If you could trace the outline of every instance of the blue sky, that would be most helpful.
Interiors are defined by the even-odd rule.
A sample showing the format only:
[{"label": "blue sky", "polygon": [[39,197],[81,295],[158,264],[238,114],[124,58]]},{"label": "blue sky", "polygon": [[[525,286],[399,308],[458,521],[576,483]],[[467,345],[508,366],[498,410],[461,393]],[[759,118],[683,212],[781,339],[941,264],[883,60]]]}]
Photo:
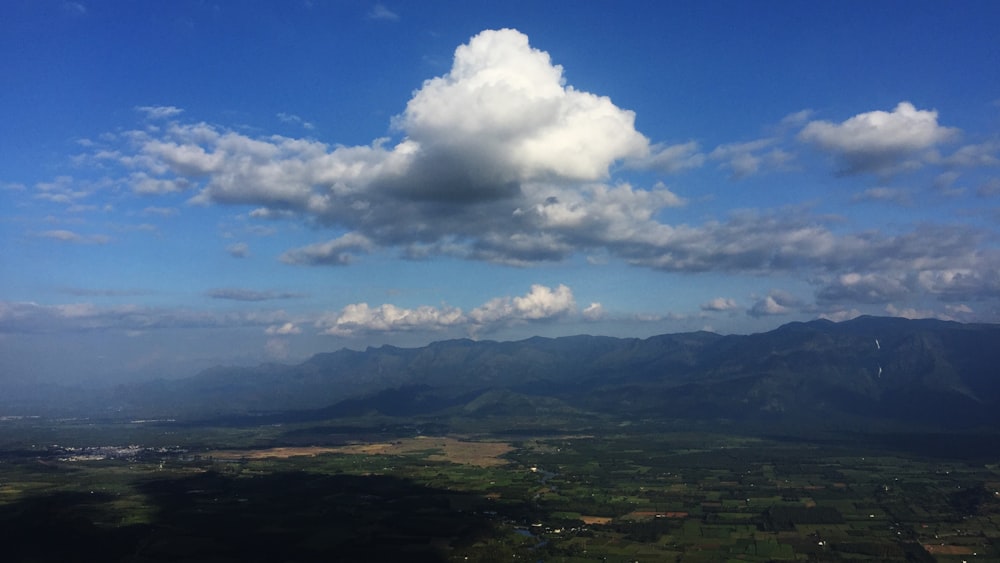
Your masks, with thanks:
[{"label": "blue sky", "polygon": [[121,380],[128,377],[181,376],[217,363],[295,361],[316,352],[388,344],[411,346],[447,338],[510,339],[583,333],[634,336],[705,329],[723,333],[758,332],[792,321],[873,314],[991,322],[1000,321],[1000,44],[994,39],[1000,8],[996,2],[549,2],[185,1],[169,2],[14,0],[0,4],[0,365],[4,382]]}]

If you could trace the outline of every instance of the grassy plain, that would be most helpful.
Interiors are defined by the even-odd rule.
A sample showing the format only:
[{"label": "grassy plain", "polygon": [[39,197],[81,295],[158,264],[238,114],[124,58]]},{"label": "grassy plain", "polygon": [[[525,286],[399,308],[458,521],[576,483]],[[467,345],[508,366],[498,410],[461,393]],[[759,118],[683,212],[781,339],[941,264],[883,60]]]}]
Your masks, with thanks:
[{"label": "grassy plain", "polygon": [[1000,460],[988,451],[955,447],[976,440],[959,436],[936,448],[940,437],[853,436],[819,440],[749,437],[735,434],[633,426],[530,428],[519,426],[505,433],[447,433],[447,424],[413,426],[409,421],[360,419],[321,423],[250,425],[19,419],[0,421],[0,555],[3,561],[515,561],[1000,561]]}]

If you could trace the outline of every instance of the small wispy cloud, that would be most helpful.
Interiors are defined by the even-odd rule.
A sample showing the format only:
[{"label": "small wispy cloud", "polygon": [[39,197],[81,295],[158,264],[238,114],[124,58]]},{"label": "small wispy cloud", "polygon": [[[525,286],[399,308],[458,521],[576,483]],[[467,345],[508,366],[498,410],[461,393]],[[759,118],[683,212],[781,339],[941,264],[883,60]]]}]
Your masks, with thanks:
[{"label": "small wispy cloud", "polygon": [[66,287],[57,289],[61,293],[81,297],[126,297],[142,295],[149,293],[148,291],[136,289],[111,289],[91,288]]},{"label": "small wispy cloud", "polygon": [[305,129],[310,130],[316,129],[313,123],[306,121],[298,115],[279,112],[276,116],[283,123],[299,125]]},{"label": "small wispy cloud", "polygon": [[794,159],[794,155],[774,145],[778,140],[774,138],[765,138],[747,142],[723,144],[715,148],[708,156],[712,160],[720,161],[722,167],[727,168],[731,171],[730,179],[737,180],[742,179],[761,172],[780,169],[786,166]]},{"label": "small wispy cloud", "polygon": [[70,14],[74,16],[82,16],[86,15],[88,11],[85,5],[79,2],[64,2],[62,6],[65,11]]},{"label": "small wispy cloud", "polygon": [[107,244],[111,239],[109,236],[101,234],[94,234],[86,235],[67,230],[48,230],[37,234],[38,237],[63,242],[78,244]]},{"label": "small wispy cloud", "polygon": [[813,115],[815,111],[808,109],[804,109],[785,116],[780,122],[780,125],[792,127],[793,126],[800,126],[808,122],[808,121]]},{"label": "small wispy cloud", "polygon": [[712,311],[716,312],[733,310],[739,308],[738,302],[731,298],[718,297],[700,306],[701,310],[706,311]]},{"label": "small wispy cloud", "polygon": [[269,335],[287,335],[300,334],[303,330],[291,322],[287,322],[281,325],[273,325],[266,328],[265,333]]},{"label": "small wispy cloud", "polygon": [[912,200],[908,191],[904,189],[887,187],[882,186],[870,188],[854,195],[851,199],[852,203],[875,202],[888,203],[907,206],[912,204]]},{"label": "small wispy cloud", "polygon": [[1000,177],[994,177],[986,181],[977,188],[977,195],[981,197],[991,197],[1000,195]]},{"label": "small wispy cloud", "polygon": [[169,207],[162,207],[150,206],[142,209],[141,215],[146,216],[170,217],[178,215],[179,212],[177,208]]},{"label": "small wispy cloud", "polygon": [[582,314],[585,319],[592,321],[597,321],[602,319],[606,316],[606,312],[601,303],[595,302],[583,309]]},{"label": "small wispy cloud", "polygon": [[390,10],[383,4],[379,2],[368,12],[368,18],[374,20],[397,21],[401,18],[397,13]]},{"label": "small wispy cloud", "polygon": [[236,243],[227,247],[226,250],[232,257],[237,258],[245,258],[249,256],[249,246],[245,243]]},{"label": "small wispy cloud", "polygon": [[136,106],[134,109],[139,112],[144,113],[148,119],[163,119],[176,116],[182,113],[183,109],[172,106]]}]

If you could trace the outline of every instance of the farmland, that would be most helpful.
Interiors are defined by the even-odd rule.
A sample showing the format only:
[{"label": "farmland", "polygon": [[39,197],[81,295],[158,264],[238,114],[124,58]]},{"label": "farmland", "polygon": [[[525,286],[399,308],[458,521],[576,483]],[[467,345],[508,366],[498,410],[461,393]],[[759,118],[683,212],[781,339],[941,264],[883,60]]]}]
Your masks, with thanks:
[{"label": "farmland", "polygon": [[[0,469],[0,524],[10,561],[86,560],[101,552],[108,561],[229,560],[260,561],[311,560],[335,555],[341,560],[480,561],[756,561],[791,560],[848,561],[1000,561],[1000,469],[996,460],[959,447],[961,436],[949,441],[951,449],[930,448],[940,436],[891,440],[885,437],[814,440],[754,437],[704,431],[606,428],[602,431],[501,434],[431,433],[425,428],[359,419],[328,426],[195,427],[166,421],[140,424],[28,420],[5,421]],[[72,538],[69,542],[51,542],[52,537]],[[298,444],[306,434],[314,444]]]}]

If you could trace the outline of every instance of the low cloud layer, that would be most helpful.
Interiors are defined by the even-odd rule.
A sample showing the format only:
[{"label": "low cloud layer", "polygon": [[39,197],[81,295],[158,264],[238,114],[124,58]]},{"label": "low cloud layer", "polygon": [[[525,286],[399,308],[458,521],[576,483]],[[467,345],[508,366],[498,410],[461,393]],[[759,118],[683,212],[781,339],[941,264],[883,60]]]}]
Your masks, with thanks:
[{"label": "low cloud layer", "polygon": [[[566,285],[551,287],[535,283],[525,295],[496,297],[467,312],[447,305],[406,308],[387,303],[372,306],[367,303],[350,304],[337,311],[292,315],[282,310],[249,312],[200,312],[187,309],[152,308],[134,304],[105,306],[88,303],[45,305],[34,303],[0,301],[0,334],[60,333],[86,331],[108,331],[131,332],[178,328],[222,328],[235,329],[259,327],[269,336],[286,336],[303,334],[303,325],[312,325],[314,333],[346,337],[376,333],[454,330],[473,336],[524,323],[547,322],[567,317],[593,318],[601,312],[600,303],[591,303],[582,313],[578,310],[572,290]],[[218,299],[252,302],[298,298],[300,294],[233,288],[206,291],[207,296]]]},{"label": "low cloud layer", "polygon": [[80,331],[139,331],[181,328],[231,328],[264,326],[287,321],[288,315],[282,311],[214,312],[172,308],[156,308],[133,304],[121,305],[98,305],[87,302],[50,305],[27,302],[12,302],[0,301],[0,333],[18,334],[75,332]]},{"label": "low cloud layer", "polygon": [[[459,308],[447,306],[425,306],[409,309],[389,304],[371,307],[366,303],[350,304],[337,313],[324,315],[315,325],[325,334],[347,336],[363,333],[420,330],[438,330],[455,327],[462,327],[470,334],[493,331],[516,323],[547,321],[578,313],[572,290],[564,285],[551,288],[535,283],[528,293],[522,296],[494,298],[466,313]],[[594,303],[587,308],[589,315],[600,309],[600,304]]]}]

